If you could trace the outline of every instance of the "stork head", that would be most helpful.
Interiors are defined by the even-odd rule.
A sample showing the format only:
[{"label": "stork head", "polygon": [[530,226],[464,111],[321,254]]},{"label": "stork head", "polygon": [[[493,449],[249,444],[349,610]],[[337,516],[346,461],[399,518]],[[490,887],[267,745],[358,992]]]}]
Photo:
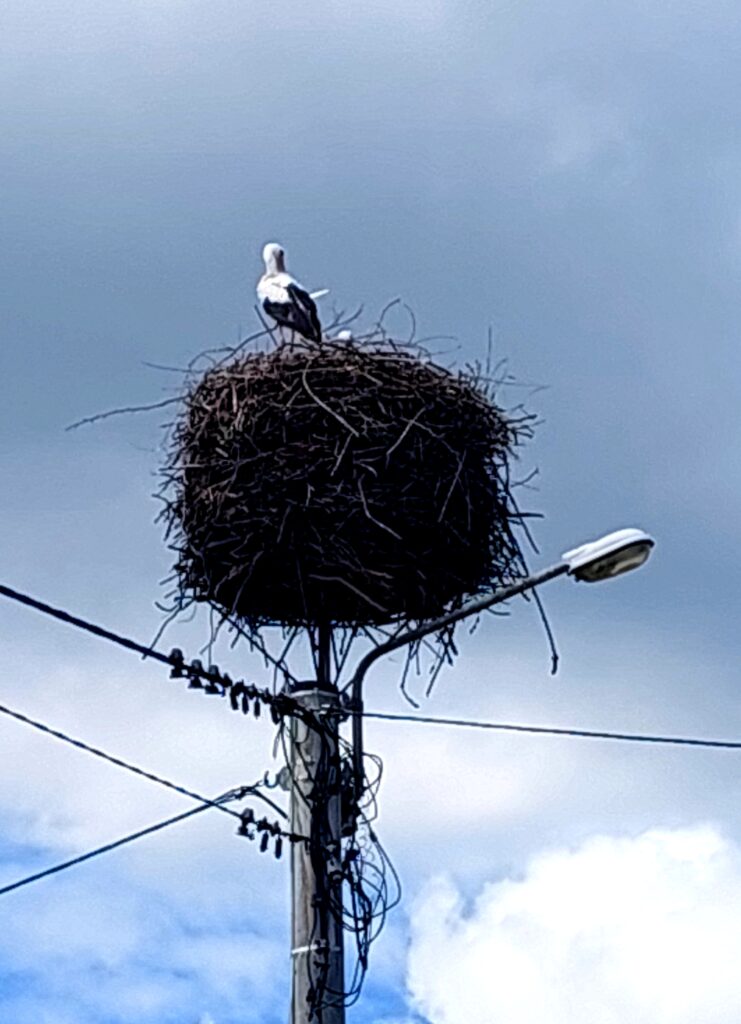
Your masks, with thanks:
[{"label": "stork head", "polygon": [[266,244],[263,250],[263,258],[266,268],[267,274],[273,274],[285,271],[285,255],[284,250],[280,244],[274,242]]}]

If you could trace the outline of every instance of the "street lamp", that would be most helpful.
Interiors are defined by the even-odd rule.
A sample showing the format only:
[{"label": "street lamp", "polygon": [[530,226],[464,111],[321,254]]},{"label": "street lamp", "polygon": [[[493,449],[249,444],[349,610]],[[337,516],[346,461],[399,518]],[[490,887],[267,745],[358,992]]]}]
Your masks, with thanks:
[{"label": "street lamp", "polygon": [[639,567],[647,560],[654,545],[653,539],[639,529],[631,528],[613,532],[596,541],[586,543],[563,554],[562,558],[569,564],[569,573],[579,581],[594,582],[610,578]]},{"label": "street lamp", "polygon": [[356,797],[361,794],[363,773],[362,756],[362,688],[365,675],[374,662],[384,655],[423,638],[471,615],[476,614],[561,575],[572,575],[577,581],[596,582],[611,578],[639,567],[647,560],[655,543],[649,535],[640,529],[628,528],[613,532],[564,553],[561,562],[531,575],[504,585],[485,595],[471,600],[458,609],[398,635],[380,644],[364,655],[343,691],[351,694],[346,704],[353,717],[353,762]]}]

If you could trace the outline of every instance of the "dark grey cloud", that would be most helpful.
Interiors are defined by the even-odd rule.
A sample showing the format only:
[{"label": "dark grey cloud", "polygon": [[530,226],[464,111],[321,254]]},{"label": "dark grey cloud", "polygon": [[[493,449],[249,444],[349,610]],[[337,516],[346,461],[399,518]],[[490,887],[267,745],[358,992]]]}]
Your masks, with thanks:
[{"label": "dark grey cloud", "polygon": [[[521,608],[510,626],[489,622],[461,667],[473,681],[465,699],[489,713],[594,717],[600,709],[588,680],[608,677],[601,724],[714,729],[736,726],[733,664],[739,653],[735,532],[741,498],[738,476],[739,309],[741,26],[732,3],[493,3],[464,0],[356,5],[189,3],[8,2],[0,16],[0,191],[3,403],[0,407],[0,557],[9,580],[141,635],[157,624],[150,603],[167,568],[150,498],[158,420],[113,421],[88,433],[63,434],[62,426],[91,411],[162,397],[170,378],[142,367],[142,359],[180,364],[200,348],[233,340],[253,322],[253,288],[263,241],[280,237],[299,276],[349,308],[362,300],[371,312],[399,293],[416,309],[422,333],[457,334],[460,360],[484,354],[487,326],[518,380],[551,386],[528,401],[545,418],[523,467],[541,466],[540,490],[522,499],[548,516],[537,528],[545,559],[602,531],[635,523],[654,531],[660,546],[645,572],[599,590],[554,584],[547,596],[564,650],[564,673],[552,684],[529,662],[531,703],[518,699],[514,651],[534,644],[535,621]],[[606,801],[626,828],[654,825],[664,795],[681,790],[662,823],[689,825],[710,792],[720,820],[730,816],[732,790],[716,761],[705,759],[678,775],[647,756],[636,770],[646,801],[609,803],[632,776],[596,754],[579,771],[603,771],[606,788],[588,787],[586,810],[579,802],[579,776],[562,775],[568,795],[501,853],[514,861],[560,830],[577,837],[609,826],[598,809]],[[3,610],[16,643],[5,642],[6,661],[46,642],[27,618]],[[506,828],[482,838],[469,871],[478,878],[492,837],[505,845]],[[76,646],[49,634],[49,643],[73,657]],[[528,390],[513,389],[504,400],[518,402]]]}]

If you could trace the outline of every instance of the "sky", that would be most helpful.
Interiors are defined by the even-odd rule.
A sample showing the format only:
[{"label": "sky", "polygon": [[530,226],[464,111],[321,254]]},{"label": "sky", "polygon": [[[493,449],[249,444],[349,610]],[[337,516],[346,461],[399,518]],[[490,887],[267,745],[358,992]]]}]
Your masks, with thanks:
[{"label": "sky", "polygon": [[[171,563],[153,498],[164,414],[116,418],[69,433],[64,427],[93,412],[167,398],[177,377],[145,364],[182,365],[204,348],[233,343],[256,326],[253,290],[265,241],[279,239],[297,276],[310,288],[332,288],[321,309],[364,307],[367,320],[398,295],[413,308],[422,334],[454,337],[435,344],[449,366],[485,357],[487,330],[517,383],[501,401],[527,401],[541,422],[522,458],[523,473],[539,469],[528,507],[539,513],[532,567],[549,565],[565,550],[623,525],[646,528],[658,543],[645,569],[597,587],[557,579],[542,590],[562,656],[556,677],[531,604],[482,622],[428,699],[415,687],[426,714],[597,729],[740,738],[737,531],[741,511],[738,324],[741,320],[741,23],[731,2],[418,0],[339,3],[128,0],[5,1],[0,16],[0,269],[3,401],[0,405],[0,581],[148,642],[162,621],[156,602]],[[347,1017],[358,1024],[587,1024],[737,1024],[741,1010],[741,835],[737,754],[368,721],[367,744],[385,760],[378,832],[400,872],[405,895],[374,948],[364,995]],[[235,837],[231,819],[210,811],[109,855],[1,897],[0,1018],[19,1024],[272,1024],[286,1020],[288,984],[288,869]],[[7,602],[0,607],[0,703],[209,796],[279,770],[269,723],[238,719],[133,656]],[[189,808],[189,802],[0,715],[0,885]],[[369,676],[368,706],[405,713],[393,658]],[[163,642],[195,654],[209,632],[206,616],[170,628]],[[220,651],[224,669],[262,681],[266,670],[246,649]]]}]

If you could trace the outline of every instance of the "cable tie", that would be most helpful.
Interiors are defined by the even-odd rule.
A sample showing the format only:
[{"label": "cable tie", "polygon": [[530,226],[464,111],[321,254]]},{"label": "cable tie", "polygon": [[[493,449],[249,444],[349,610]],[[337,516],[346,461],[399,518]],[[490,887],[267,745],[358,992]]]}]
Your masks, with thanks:
[{"label": "cable tie", "polygon": [[335,946],[328,948],[327,940],[321,939],[303,946],[293,948],[290,955],[300,955],[313,952],[323,953],[330,952],[338,952],[339,947]]}]

